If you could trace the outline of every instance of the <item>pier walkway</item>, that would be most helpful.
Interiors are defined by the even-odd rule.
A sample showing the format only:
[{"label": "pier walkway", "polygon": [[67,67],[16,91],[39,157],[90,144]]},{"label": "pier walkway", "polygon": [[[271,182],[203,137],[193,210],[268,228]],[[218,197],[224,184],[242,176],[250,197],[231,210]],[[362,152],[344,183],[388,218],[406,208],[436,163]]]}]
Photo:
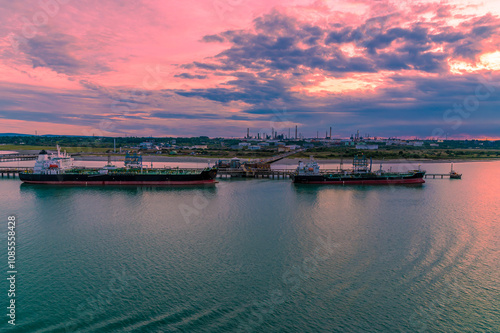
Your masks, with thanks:
[{"label": "pier walkway", "polygon": [[12,176],[14,178],[19,175],[20,172],[32,170],[34,169],[31,167],[0,167],[0,174],[1,178],[8,177],[6,178],[10,178]]},{"label": "pier walkway", "polygon": [[288,169],[242,169],[238,168],[236,169],[228,169],[218,170],[217,177],[220,178],[242,178],[240,177],[249,178],[260,178],[283,179],[291,177],[289,176],[296,170]]},{"label": "pier walkway", "polygon": [[[290,178],[290,175],[294,173],[296,169],[252,169],[244,168],[246,169],[237,168],[235,169],[226,169],[218,170],[217,178],[259,178],[282,179]],[[18,176],[20,172],[33,170],[33,167],[0,167],[0,177],[14,178]],[[436,179],[442,179],[451,177],[449,173],[435,174],[429,173],[431,174],[425,174],[424,178]],[[336,168],[331,170],[322,170],[322,173],[337,172]],[[158,170],[164,170],[163,168]]]},{"label": "pier walkway", "polygon": [[280,160],[288,157],[301,152],[306,151],[306,149],[299,149],[291,151],[281,154],[277,155],[264,159],[260,160],[259,162],[263,164],[271,164]]},{"label": "pier walkway", "polygon": [[430,178],[434,179],[439,178],[439,179],[450,178],[450,173],[438,174],[433,174],[431,173],[427,174],[427,172],[424,176],[424,178]]},{"label": "pier walkway", "polygon": [[0,162],[20,161],[35,160],[37,159],[38,155],[28,154],[4,154],[0,155]]}]

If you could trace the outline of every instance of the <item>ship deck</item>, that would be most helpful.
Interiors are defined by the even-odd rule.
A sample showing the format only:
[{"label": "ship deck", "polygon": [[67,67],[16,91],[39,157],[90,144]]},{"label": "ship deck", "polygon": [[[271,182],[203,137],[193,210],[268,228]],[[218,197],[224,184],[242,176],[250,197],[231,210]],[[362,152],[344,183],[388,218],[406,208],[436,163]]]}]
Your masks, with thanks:
[{"label": "ship deck", "polygon": [[[108,175],[147,175],[145,174],[154,175],[197,175],[204,171],[209,171],[209,168],[203,169],[189,169],[165,168],[161,169],[157,168],[153,169],[146,168],[140,169],[134,169],[119,168],[115,169],[108,169],[107,172]],[[69,175],[100,175],[102,170],[97,168],[81,168],[77,169],[69,169],[64,171],[63,173]],[[24,170],[24,173],[33,173],[33,169],[29,170]]]}]

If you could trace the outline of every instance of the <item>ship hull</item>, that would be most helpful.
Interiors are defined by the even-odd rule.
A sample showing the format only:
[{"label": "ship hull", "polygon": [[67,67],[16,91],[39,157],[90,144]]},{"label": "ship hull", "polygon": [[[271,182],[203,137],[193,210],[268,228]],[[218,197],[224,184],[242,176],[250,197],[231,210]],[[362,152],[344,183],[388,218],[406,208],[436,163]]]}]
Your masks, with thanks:
[{"label": "ship hull", "polygon": [[21,173],[18,178],[25,183],[32,184],[67,185],[95,186],[110,185],[166,186],[185,185],[208,185],[216,183],[216,170],[211,170],[207,171],[202,171],[198,174],[90,174],[76,174],[66,173],[49,175],[45,174]]},{"label": "ship hull", "polygon": [[386,177],[382,176],[360,177],[331,177],[328,175],[292,175],[293,182],[297,184],[312,184],[335,185],[394,185],[417,184],[422,184],[426,181],[423,179],[424,173],[416,173],[411,175],[397,176]]}]

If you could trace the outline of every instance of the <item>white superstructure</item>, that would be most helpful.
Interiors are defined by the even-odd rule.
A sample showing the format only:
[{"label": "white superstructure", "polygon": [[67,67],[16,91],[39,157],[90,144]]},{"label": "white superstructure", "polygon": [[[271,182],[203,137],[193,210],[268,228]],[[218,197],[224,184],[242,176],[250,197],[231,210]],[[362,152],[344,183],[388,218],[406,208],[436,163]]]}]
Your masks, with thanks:
[{"label": "white superstructure", "polygon": [[298,167],[297,167],[296,171],[298,175],[320,175],[319,170],[320,168],[318,164],[312,158],[306,163],[299,161]]},{"label": "white superstructure", "polygon": [[59,146],[57,144],[57,155],[53,154],[49,154],[43,150],[40,153],[35,163],[33,173],[38,174],[58,174],[65,170],[72,168],[73,164],[73,158],[65,152],[61,153]]}]

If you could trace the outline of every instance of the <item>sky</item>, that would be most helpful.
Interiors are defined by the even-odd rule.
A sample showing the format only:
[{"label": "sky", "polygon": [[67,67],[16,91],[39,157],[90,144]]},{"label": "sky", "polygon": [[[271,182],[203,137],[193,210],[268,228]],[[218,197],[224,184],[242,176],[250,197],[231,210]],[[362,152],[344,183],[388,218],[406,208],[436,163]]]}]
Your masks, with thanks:
[{"label": "sky", "polygon": [[449,1],[413,1],[357,0],[346,1],[207,0],[162,1],[144,0],[119,1],[115,0],[22,0],[12,1],[0,0],[0,133],[9,133],[114,136],[175,136],[243,137],[249,127],[251,135],[275,132],[294,135],[295,129],[304,137],[324,137],[331,126],[334,138],[347,137],[358,130],[363,135],[408,138],[457,138],[500,139],[500,4],[497,0]]}]

